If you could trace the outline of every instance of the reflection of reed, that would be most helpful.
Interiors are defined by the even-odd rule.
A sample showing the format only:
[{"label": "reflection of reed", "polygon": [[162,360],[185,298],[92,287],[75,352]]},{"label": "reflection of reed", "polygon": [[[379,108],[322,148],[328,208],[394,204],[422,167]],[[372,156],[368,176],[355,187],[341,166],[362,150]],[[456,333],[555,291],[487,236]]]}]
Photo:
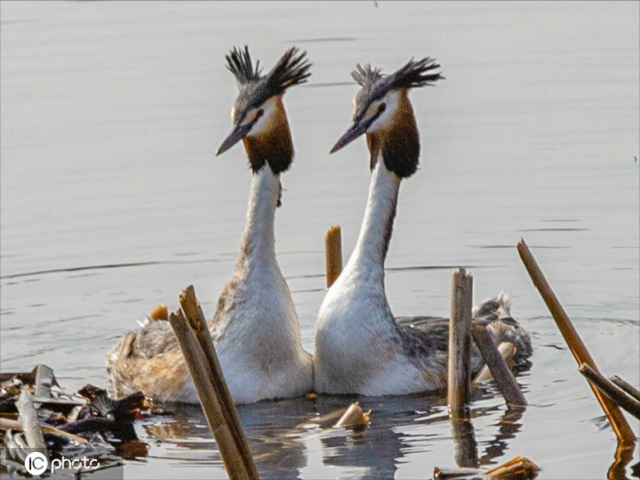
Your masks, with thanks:
[{"label": "reflection of reed", "polygon": [[466,467],[475,468],[479,467],[477,448],[477,443],[475,439],[473,426],[471,420],[463,418],[457,419],[452,418],[451,423],[452,437],[455,447],[455,460],[457,465],[462,468]]},{"label": "reflection of reed", "polygon": [[[633,460],[635,443],[623,442],[618,442],[617,448],[615,454],[615,459],[607,473],[607,480],[614,480],[626,478],[626,466]],[[637,468],[640,464],[639,462],[635,468]]]},{"label": "reflection of reed", "polygon": [[508,407],[505,411],[501,419],[498,423],[498,432],[494,440],[490,441],[484,450],[485,454],[480,457],[479,465],[489,465],[493,463],[492,460],[503,456],[508,448],[508,440],[515,438],[516,434],[521,430],[522,426],[521,422],[525,408],[519,407]]}]

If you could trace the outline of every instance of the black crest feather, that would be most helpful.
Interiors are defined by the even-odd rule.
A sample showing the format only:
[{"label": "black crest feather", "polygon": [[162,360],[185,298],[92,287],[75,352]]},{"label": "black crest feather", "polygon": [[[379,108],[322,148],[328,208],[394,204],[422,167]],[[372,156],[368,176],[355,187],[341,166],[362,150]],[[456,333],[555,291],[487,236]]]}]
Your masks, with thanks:
[{"label": "black crest feather", "polygon": [[367,84],[375,83],[377,81],[382,78],[381,70],[377,68],[372,68],[370,64],[367,64],[364,68],[360,64],[356,64],[356,69],[352,71],[351,76],[359,85],[363,86]]},{"label": "black crest feather", "polygon": [[439,73],[428,73],[434,70],[441,67],[433,58],[427,57],[417,61],[412,59],[406,64],[394,73],[387,75],[382,74],[380,69],[371,67],[371,65],[362,66],[358,64],[351,74],[352,78],[363,87],[363,91],[371,101],[380,99],[392,89],[405,89],[433,85],[435,81],[445,78]]},{"label": "black crest feather", "polygon": [[281,93],[289,87],[303,83],[305,83],[310,75],[309,69],[311,65],[305,57],[307,52],[298,53],[298,48],[292,47],[284,54],[278,62],[266,76],[267,85],[266,89],[274,94]]},{"label": "black crest feather", "polygon": [[412,59],[405,65],[397,71],[389,76],[390,88],[411,88],[432,85],[435,81],[445,78],[439,73],[426,73],[441,67],[433,58],[427,57],[417,61]]},{"label": "black crest feather", "polygon": [[311,66],[306,57],[306,52],[299,53],[298,49],[293,47],[286,51],[277,63],[266,75],[262,75],[262,71],[259,67],[259,61],[253,66],[248,46],[244,46],[244,51],[236,47],[225,57],[227,61],[227,69],[233,73],[239,85],[243,86],[254,83],[260,98],[256,101],[263,101],[272,96],[283,93],[289,87],[306,82],[311,73],[308,71]]},{"label": "black crest feather", "polygon": [[241,50],[236,47],[227,55],[225,57],[227,61],[227,69],[233,73],[237,81],[240,85],[244,85],[250,82],[258,81],[261,77],[260,76],[259,61],[256,62],[255,70],[253,67],[251,57],[247,46],[245,46],[244,51]]}]

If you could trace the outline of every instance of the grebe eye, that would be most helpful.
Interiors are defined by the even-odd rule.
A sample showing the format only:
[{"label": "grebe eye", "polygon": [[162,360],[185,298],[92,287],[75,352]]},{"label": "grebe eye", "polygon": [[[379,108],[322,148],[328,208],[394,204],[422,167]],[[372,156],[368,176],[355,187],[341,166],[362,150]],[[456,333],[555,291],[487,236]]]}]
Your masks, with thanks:
[{"label": "grebe eye", "polygon": [[261,108],[257,111],[256,115],[255,120],[257,120],[261,117],[262,117],[264,113],[264,109]]},{"label": "grebe eye", "polygon": [[386,105],[385,103],[381,103],[378,108],[378,114],[379,114],[383,113],[386,109]]}]

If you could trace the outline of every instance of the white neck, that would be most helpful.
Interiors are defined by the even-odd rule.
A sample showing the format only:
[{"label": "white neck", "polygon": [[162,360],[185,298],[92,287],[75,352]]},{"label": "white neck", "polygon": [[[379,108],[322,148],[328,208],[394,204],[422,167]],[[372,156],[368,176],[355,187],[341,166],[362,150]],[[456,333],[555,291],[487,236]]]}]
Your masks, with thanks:
[{"label": "white neck", "polygon": [[236,266],[242,268],[250,268],[256,264],[276,264],[274,224],[275,211],[280,193],[280,186],[279,175],[274,174],[267,163],[253,176],[245,227],[241,241],[239,254]]},{"label": "white neck", "polygon": [[384,263],[392,230],[401,179],[394,173],[387,169],[380,154],[373,171],[367,205],[356,246],[346,266],[344,271],[354,272],[364,270],[381,281],[384,279]]}]

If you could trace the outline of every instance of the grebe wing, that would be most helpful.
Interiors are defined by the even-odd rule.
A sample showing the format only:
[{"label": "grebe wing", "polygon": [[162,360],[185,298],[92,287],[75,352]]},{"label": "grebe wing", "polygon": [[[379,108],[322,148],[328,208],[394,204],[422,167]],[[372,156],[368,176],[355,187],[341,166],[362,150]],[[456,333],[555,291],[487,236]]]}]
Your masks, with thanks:
[{"label": "grebe wing", "polygon": [[127,341],[123,342],[123,346],[127,351],[122,353],[127,357],[133,356],[151,358],[179,348],[175,335],[168,321],[161,321],[148,318],[141,328],[127,334]]},{"label": "grebe wing", "polygon": [[427,316],[417,316],[415,317],[400,317],[396,318],[400,334],[404,342],[405,348],[410,356],[427,356],[432,355],[436,352],[441,352],[446,353],[448,346],[448,339],[449,321],[447,318]]}]

